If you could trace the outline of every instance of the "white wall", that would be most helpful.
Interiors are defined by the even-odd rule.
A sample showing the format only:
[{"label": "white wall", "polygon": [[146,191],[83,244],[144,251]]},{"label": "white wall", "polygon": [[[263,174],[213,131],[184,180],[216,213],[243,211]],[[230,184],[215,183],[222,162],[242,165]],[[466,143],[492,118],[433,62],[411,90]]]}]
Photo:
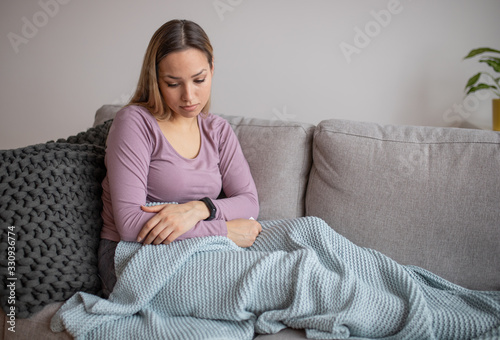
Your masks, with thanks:
[{"label": "white wall", "polygon": [[[0,5],[0,118],[0,149],[14,148],[72,135],[91,126],[95,110],[103,104],[126,102],[136,83],[145,49],[151,36],[160,25],[173,18],[185,18],[198,22],[210,35],[215,51],[215,77],[213,85],[213,112],[267,118],[296,120],[315,124],[324,119],[337,118],[399,124],[453,126],[465,117],[481,124],[490,124],[491,98],[472,98],[464,102],[463,88],[468,78],[483,67],[473,61],[463,61],[463,57],[473,48],[485,46],[500,48],[500,0],[343,0],[205,0],[176,1],[172,0],[113,0],[103,1],[51,0],[2,1]],[[340,47],[348,45],[359,50],[347,57]],[[372,37],[363,41],[359,32],[368,30]],[[378,23],[373,13],[381,15]]]}]

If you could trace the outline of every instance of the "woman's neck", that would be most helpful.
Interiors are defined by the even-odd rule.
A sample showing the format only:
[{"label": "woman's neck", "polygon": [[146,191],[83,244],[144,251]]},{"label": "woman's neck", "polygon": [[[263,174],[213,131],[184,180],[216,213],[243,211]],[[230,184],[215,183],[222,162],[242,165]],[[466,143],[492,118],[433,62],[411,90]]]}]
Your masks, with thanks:
[{"label": "woman's neck", "polygon": [[198,129],[198,117],[196,116],[187,118],[174,113],[170,118],[169,120],[165,121],[165,123],[176,130],[181,131],[187,132],[192,131],[197,131]]}]

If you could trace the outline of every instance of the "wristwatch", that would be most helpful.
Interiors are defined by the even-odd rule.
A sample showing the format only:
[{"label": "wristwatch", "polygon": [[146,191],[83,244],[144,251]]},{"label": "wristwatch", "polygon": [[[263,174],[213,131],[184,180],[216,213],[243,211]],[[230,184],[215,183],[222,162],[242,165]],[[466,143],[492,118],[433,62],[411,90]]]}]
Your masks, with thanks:
[{"label": "wristwatch", "polygon": [[199,200],[203,202],[204,202],[209,210],[210,214],[210,216],[209,217],[204,220],[206,221],[210,221],[214,219],[215,218],[217,209],[216,208],[212,201],[209,197],[205,197]]}]

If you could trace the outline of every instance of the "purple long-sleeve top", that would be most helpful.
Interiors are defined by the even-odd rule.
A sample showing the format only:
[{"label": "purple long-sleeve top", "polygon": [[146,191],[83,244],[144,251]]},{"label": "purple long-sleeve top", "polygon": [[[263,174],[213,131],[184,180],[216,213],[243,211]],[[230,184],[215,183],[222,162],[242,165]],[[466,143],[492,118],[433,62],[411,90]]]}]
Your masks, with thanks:
[{"label": "purple long-sleeve top", "polygon": [[[101,232],[101,238],[117,241],[136,241],[138,234],[147,221],[156,214],[142,211],[141,206],[148,202],[174,202],[183,203],[210,197],[217,209],[216,218],[211,221],[200,221],[189,231],[177,238],[177,240],[214,235],[227,236],[226,221],[238,218],[257,218],[259,210],[257,191],[247,162],[243,154],[238,140],[229,123],[221,117],[211,114],[205,115],[201,114],[197,116],[201,137],[201,147],[198,155],[193,159],[187,159],[178,154],[165,137],[156,120],[144,107],[130,105],[125,107],[118,112],[111,126],[106,144],[105,162],[108,173],[102,183],[103,191],[103,228]],[[227,198],[217,199],[222,189]]]}]

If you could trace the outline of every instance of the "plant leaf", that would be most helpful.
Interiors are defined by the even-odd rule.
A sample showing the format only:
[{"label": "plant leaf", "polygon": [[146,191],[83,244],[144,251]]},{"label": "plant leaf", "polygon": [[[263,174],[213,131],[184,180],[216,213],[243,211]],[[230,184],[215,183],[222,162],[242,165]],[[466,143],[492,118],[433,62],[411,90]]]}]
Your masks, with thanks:
[{"label": "plant leaf", "polygon": [[469,54],[463,59],[467,59],[486,52],[500,53],[500,51],[490,48],[478,48],[470,51]]},{"label": "plant leaf", "polygon": [[465,87],[466,88],[473,86],[479,79],[481,75],[481,72],[478,73],[469,79]]},{"label": "plant leaf", "polygon": [[495,86],[490,85],[483,83],[481,83],[476,86],[472,87],[467,91],[467,95],[475,92],[480,90],[489,89],[497,89],[497,87]]},{"label": "plant leaf", "polygon": [[482,59],[478,62],[482,62],[487,64],[495,70],[495,71],[500,73],[500,58],[495,58],[492,57],[488,58]]}]

